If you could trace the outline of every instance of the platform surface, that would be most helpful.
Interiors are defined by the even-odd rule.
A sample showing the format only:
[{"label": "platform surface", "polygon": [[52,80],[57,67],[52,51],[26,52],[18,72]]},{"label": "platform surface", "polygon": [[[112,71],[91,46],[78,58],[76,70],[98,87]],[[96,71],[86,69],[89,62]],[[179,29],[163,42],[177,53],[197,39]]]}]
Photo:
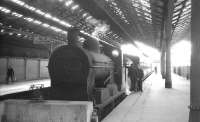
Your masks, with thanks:
[{"label": "platform surface", "polygon": [[104,118],[102,122],[188,122],[189,116],[189,108],[188,110],[189,101],[190,97],[189,96],[190,82],[187,80],[183,78],[176,75],[172,75],[173,88],[169,89],[166,89],[164,85],[165,85],[165,81],[162,79],[160,75],[152,74],[145,82],[145,88],[143,93],[133,93],[131,94],[121,103],[105,118]]},{"label": "platform surface", "polygon": [[43,87],[50,87],[50,79],[40,79],[38,80],[32,80],[24,81],[16,82],[9,84],[1,84],[0,87],[0,96],[7,95],[7,94],[11,94],[15,93],[22,92],[30,90],[30,87],[33,85],[41,85],[42,83]]}]

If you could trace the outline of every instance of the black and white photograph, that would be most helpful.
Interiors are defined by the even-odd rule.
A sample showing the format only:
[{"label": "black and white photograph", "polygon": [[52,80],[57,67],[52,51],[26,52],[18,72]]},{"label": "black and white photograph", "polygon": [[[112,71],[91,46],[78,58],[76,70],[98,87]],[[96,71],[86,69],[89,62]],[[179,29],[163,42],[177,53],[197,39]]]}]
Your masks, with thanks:
[{"label": "black and white photograph", "polygon": [[200,0],[0,0],[0,122],[200,122]]}]

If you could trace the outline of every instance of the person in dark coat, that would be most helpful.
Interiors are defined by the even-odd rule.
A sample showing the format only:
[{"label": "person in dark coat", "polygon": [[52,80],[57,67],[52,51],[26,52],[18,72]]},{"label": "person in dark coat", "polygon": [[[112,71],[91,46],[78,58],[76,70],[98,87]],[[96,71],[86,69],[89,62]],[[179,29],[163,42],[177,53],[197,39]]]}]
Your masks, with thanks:
[{"label": "person in dark coat", "polygon": [[136,71],[138,71],[136,65],[132,64],[131,65],[128,70],[128,75],[130,78],[131,82],[130,91],[137,91],[137,76],[138,72]]},{"label": "person in dark coat", "polygon": [[143,92],[143,81],[144,73],[142,69],[138,67],[138,87],[139,91]]},{"label": "person in dark coat", "polygon": [[130,78],[131,82],[130,87],[130,91],[133,91],[134,86],[133,82],[134,80],[132,75],[133,73],[133,64],[131,64],[131,65],[128,69],[128,77]]},{"label": "person in dark coat", "polygon": [[[6,81],[8,85],[11,80],[11,82],[14,82],[14,71],[12,67],[10,66],[9,65],[7,70]],[[10,81],[9,80],[10,78]]]}]

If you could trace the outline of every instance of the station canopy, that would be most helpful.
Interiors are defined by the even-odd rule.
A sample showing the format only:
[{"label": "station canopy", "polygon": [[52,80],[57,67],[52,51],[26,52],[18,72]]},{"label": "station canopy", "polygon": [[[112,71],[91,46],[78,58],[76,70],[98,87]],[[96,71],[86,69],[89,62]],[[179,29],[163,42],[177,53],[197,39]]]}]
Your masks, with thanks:
[{"label": "station canopy", "polygon": [[[71,27],[75,26],[81,29],[83,33],[84,33],[97,38],[103,43],[107,43],[114,46],[118,46],[123,43],[128,42],[140,41],[155,48],[160,49],[161,35],[163,31],[163,27],[165,16],[167,9],[167,4],[168,0],[1,0],[0,5],[0,23],[1,35],[6,34],[20,38],[24,38],[38,44],[43,44],[56,43],[65,44],[67,41],[67,30]],[[175,42],[183,38],[189,38],[190,34],[191,6],[191,0],[173,0],[173,5],[169,7],[173,8],[172,17],[172,42]]]}]

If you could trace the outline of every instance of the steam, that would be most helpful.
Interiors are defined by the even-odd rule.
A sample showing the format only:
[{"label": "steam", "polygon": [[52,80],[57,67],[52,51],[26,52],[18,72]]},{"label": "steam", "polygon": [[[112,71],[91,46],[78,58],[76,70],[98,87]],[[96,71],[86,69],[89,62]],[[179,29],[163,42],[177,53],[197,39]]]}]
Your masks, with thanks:
[{"label": "steam", "polygon": [[108,31],[110,30],[110,26],[108,24],[107,25],[105,21],[98,20],[94,18],[90,18],[92,19],[87,19],[86,21],[91,24],[95,26],[94,31],[92,33],[93,36],[98,37],[101,35],[103,35]]}]

